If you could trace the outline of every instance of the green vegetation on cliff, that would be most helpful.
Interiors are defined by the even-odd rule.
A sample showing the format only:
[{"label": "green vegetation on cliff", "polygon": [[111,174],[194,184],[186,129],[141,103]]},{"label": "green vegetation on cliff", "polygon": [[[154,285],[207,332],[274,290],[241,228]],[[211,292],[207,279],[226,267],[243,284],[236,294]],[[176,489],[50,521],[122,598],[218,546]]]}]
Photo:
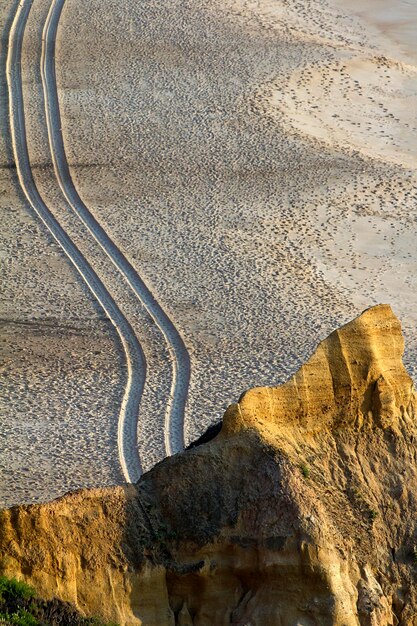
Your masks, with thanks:
[{"label": "green vegetation on cliff", "polygon": [[0,576],[0,626],[107,626],[118,626],[114,624],[105,624],[97,618],[84,618],[69,604],[56,599],[45,601],[37,597],[34,589],[25,583],[12,578]]}]

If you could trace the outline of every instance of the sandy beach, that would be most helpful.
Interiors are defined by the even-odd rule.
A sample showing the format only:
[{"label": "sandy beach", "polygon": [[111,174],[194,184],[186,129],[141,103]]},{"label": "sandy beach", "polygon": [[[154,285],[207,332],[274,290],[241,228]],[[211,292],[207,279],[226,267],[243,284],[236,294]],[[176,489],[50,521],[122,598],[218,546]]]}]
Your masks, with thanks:
[{"label": "sandy beach", "polygon": [[[2,260],[6,289],[1,312],[3,377],[0,468],[0,505],[44,500],[78,487],[119,484],[127,479],[121,458],[133,477],[196,438],[248,387],[280,384],[292,374],[329,332],[375,303],[390,302],[406,333],[406,367],[417,380],[417,209],[417,4],[401,2],[394,9],[383,0],[354,4],[339,0],[272,1],[214,0],[127,2],[123,0],[35,0],[19,18],[17,2],[8,2],[0,9],[3,26],[2,51],[21,55],[21,73],[3,63],[1,106],[4,120],[24,119],[24,125],[6,123],[2,131],[0,180],[3,233]],[[51,225],[39,216],[44,205]]]}]

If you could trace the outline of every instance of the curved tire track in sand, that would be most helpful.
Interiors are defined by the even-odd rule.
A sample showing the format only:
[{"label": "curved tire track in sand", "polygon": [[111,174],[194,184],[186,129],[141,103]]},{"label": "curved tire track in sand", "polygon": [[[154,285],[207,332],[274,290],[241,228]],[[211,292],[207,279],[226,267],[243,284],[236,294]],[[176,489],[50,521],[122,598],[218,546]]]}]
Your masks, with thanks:
[{"label": "curved tire track in sand", "polygon": [[143,471],[137,447],[137,424],[140,402],[146,375],[146,362],[143,351],[133,330],[102,282],[83,255],[71,240],[44,202],[35,184],[31,169],[27,144],[21,70],[21,56],[23,37],[28,16],[32,4],[32,0],[25,0],[18,5],[10,30],[6,68],[9,102],[10,131],[16,167],[21,188],[30,205],[62,248],[108,316],[119,334],[126,356],[128,378],[120,411],[118,426],[118,452],[123,475],[128,482],[135,482]]},{"label": "curved tire track in sand", "polygon": [[55,48],[58,25],[65,0],[53,0],[44,27],[42,39],[42,54],[41,69],[49,142],[56,176],[62,192],[69,204],[126,280],[159,329],[167,344],[172,360],[173,371],[170,400],[165,417],[165,446],[168,456],[184,449],[184,416],[190,377],[190,357],[184,342],[169,315],[164,311],[142,279],[128,260],[80,198],[73,181],[67,159],[61,127],[61,118],[56,80],[55,63]]}]

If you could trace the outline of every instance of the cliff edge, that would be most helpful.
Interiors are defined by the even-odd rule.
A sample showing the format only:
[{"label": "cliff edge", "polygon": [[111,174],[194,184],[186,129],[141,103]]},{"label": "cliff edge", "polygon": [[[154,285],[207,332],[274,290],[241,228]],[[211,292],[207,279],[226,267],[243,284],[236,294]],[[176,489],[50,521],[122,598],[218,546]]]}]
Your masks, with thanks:
[{"label": "cliff edge", "polygon": [[282,387],[251,389],[226,411],[221,432],[212,440],[161,462],[133,486],[77,492],[43,505],[13,507],[0,513],[0,573],[25,579],[43,595],[69,601],[87,614],[100,614],[123,625],[166,626],[275,626],[417,626],[417,462],[414,386],[402,363],[404,344],[400,324],[388,305],[375,306],[322,341],[307,363]]},{"label": "cliff edge", "polygon": [[244,393],[239,402],[228,409],[224,419],[224,431],[233,432],[253,426],[272,440],[285,437],[302,439],[309,435],[328,429],[334,430],[343,427],[351,427],[357,429],[376,427],[398,429],[401,422],[413,415],[413,387],[412,382],[402,363],[404,344],[400,323],[388,305],[378,305],[367,310],[354,320],[331,334],[327,339],[321,342],[312,356],[286,384],[272,388],[256,388]]}]

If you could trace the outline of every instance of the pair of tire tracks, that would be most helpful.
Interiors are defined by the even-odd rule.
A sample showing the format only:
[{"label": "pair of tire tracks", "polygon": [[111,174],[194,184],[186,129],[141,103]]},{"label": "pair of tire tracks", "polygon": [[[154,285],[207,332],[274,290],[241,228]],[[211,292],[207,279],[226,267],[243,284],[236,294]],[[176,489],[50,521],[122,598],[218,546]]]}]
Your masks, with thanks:
[{"label": "pair of tire tracks", "polygon": [[[11,137],[16,167],[21,187],[29,203],[73,264],[116,328],[125,353],[128,377],[119,415],[118,430],[118,452],[123,475],[128,482],[135,482],[143,471],[137,447],[137,424],[141,399],[145,384],[147,369],[146,358],[139,341],[131,325],[86,258],[70,238],[48,207],[38,190],[31,169],[26,133],[21,67],[23,36],[33,0],[22,0],[18,6],[10,29],[6,71],[7,75]],[[190,376],[190,358],[184,342],[173,323],[130,263],[82,201],[74,185],[67,160],[61,127],[61,119],[55,72],[55,45],[58,26],[65,0],[53,0],[46,19],[42,36],[41,72],[49,145],[55,174],[60,190],[73,212],[99,245],[156,324],[166,343],[170,354],[172,370],[170,397],[165,415],[164,436],[166,453],[170,455],[184,448],[184,414]]]}]

